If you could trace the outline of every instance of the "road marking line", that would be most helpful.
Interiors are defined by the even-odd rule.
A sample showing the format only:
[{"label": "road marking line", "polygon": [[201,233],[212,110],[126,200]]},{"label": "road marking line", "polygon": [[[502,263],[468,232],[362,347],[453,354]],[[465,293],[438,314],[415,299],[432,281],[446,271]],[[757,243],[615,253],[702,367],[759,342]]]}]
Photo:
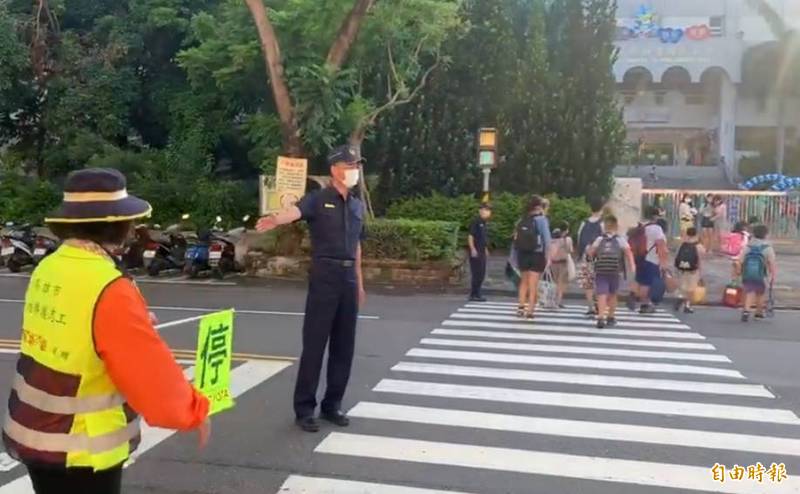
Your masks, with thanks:
[{"label": "road marking line", "polygon": [[[229,309],[231,307],[217,308],[161,306],[149,306],[150,310],[186,312],[212,313]],[[237,314],[256,315],[268,315],[291,316],[304,317],[305,313],[301,312],[271,311],[267,310],[235,309]],[[24,300],[16,299],[0,299],[0,303],[19,304],[24,304]],[[359,319],[368,320],[380,320],[380,316],[366,315],[358,315]]]},{"label": "road marking line", "polygon": [[469,321],[458,319],[460,320],[446,320],[441,324],[445,326],[489,329],[493,328],[502,329],[513,329],[529,331],[542,331],[576,333],[589,334],[597,336],[607,335],[620,336],[636,336],[658,338],[683,339],[707,339],[702,335],[696,332],[684,331],[665,331],[621,329],[605,329],[601,330],[590,327],[577,327],[565,325],[519,323],[513,323],[482,321]]},{"label": "road marking line", "polygon": [[[277,374],[290,365],[288,363],[274,362],[259,362],[251,361],[231,369],[231,393],[234,398],[238,397]],[[141,433],[141,441],[137,450],[131,457],[126,467],[134,463],[142,455],[176,433],[176,431],[152,427],[142,420]],[[34,494],[29,476],[26,475],[0,487],[0,494]],[[186,368],[184,373],[188,380],[192,379],[194,372],[194,367]]]},{"label": "road marking line", "polygon": [[[657,322],[676,323],[682,323],[679,319],[672,317],[662,317],[657,319],[640,316],[630,316],[616,314],[616,320],[622,322],[641,322],[652,323]],[[595,321],[594,317],[588,317],[582,313],[566,313],[555,311],[551,312],[539,311],[537,310],[535,315],[555,318],[572,320]],[[457,313],[470,314],[485,314],[500,315],[515,316],[516,310],[510,309],[496,310],[468,308],[458,308]]]},{"label": "road marking line", "polygon": [[419,396],[426,396],[535,405],[649,414],[697,417],[724,420],[733,420],[779,424],[800,425],[800,419],[790,410],[707,403],[634,398],[576,393],[566,393],[494,387],[448,384],[431,382],[384,379],[377,384],[373,391],[388,393]]},{"label": "road marking line", "polygon": [[711,343],[701,343],[645,340],[622,338],[611,338],[599,336],[578,336],[516,333],[494,331],[446,329],[440,328],[431,332],[435,335],[456,336],[462,336],[480,338],[480,337],[500,339],[544,341],[591,343],[596,344],[647,347],[691,349],[717,351]]},{"label": "road marking line", "polygon": [[503,368],[464,366],[432,363],[400,362],[390,369],[397,372],[446,375],[517,381],[546,382],[592,386],[613,387],[711,394],[775,398],[773,394],[763,386],[756,384],[746,384],[673,380],[591,374],[538,371]]},{"label": "road marking line", "polygon": [[[239,362],[254,361],[259,361],[270,362],[274,361],[291,363],[296,361],[297,357],[283,356],[265,355],[246,353],[237,353],[232,354],[232,359]],[[0,354],[18,354],[20,345],[18,340],[12,340],[11,343],[0,340]],[[176,359],[183,359],[193,363],[196,356],[195,350],[170,349]]]},{"label": "road marking line", "polygon": [[415,348],[408,351],[406,355],[410,357],[420,357],[478,361],[483,362],[494,362],[548,366],[606,369],[658,373],[668,373],[722,376],[740,379],[744,379],[743,375],[735,370],[679,364],[605,360],[509,354],[505,353],[476,352],[443,350],[435,350],[419,348]]},{"label": "road marking line", "polygon": [[[650,320],[671,319],[677,318],[673,314],[661,311],[653,314],[648,314],[644,315],[637,311],[631,311],[622,307],[618,307],[616,313],[620,315],[635,317],[642,317]],[[515,312],[518,307],[518,304],[508,305],[498,305],[491,303],[468,303],[463,306],[464,308],[475,309],[500,310],[511,311]],[[563,309],[547,309],[538,307],[535,313],[557,314],[580,315],[586,316],[587,307],[572,309],[567,308]]]},{"label": "road marking line", "polygon": [[580,354],[587,355],[602,355],[641,358],[682,360],[731,363],[730,359],[724,355],[680,352],[635,350],[607,348],[558,345],[546,345],[519,343],[496,342],[437,338],[423,338],[420,343],[426,345],[492,349],[533,352]]},{"label": "road marking line", "polygon": [[786,455],[800,456],[800,440],[788,438],[658,427],[587,421],[532,417],[460,410],[409,406],[368,402],[361,402],[348,412],[348,416],[370,419],[490,430],[516,432],[554,436],[618,441],[733,451],[748,451],[773,455],[781,457]]},{"label": "road marking line", "polygon": [[[442,465],[540,475],[673,488],[683,491],[691,490],[747,494],[762,494],[765,486],[756,482],[714,482],[709,467],[703,467],[575,455],[462,444],[426,441],[334,432],[326,437],[314,450],[319,453],[437,465]],[[778,494],[800,492],[800,477],[790,477],[781,483],[770,484],[770,492]]]},{"label": "road marking line", "polygon": [[[501,321],[522,321],[519,317],[512,315],[505,316],[501,315],[485,314],[473,314],[453,313],[450,318],[455,319],[478,320]],[[616,326],[626,328],[653,328],[676,329],[692,329],[686,324],[644,322],[640,323],[618,322]],[[594,326],[597,322],[587,319],[568,319],[552,317],[542,317],[537,315],[527,324],[534,324],[538,322],[553,323],[559,323],[564,324],[569,323],[581,326]]]},{"label": "road marking line", "polygon": [[463,492],[435,490],[392,485],[352,481],[339,479],[290,475],[280,489],[278,494],[406,494],[468,494]]}]

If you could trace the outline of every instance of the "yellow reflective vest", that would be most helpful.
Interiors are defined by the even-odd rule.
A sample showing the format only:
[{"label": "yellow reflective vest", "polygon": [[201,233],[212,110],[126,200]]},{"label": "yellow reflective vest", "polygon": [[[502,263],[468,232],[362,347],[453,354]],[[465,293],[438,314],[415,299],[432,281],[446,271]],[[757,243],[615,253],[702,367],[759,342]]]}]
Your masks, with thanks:
[{"label": "yellow reflective vest", "polygon": [[20,355],[9,401],[9,410],[3,430],[3,439],[10,454],[23,462],[69,467],[90,467],[97,471],[117,466],[126,461],[139,442],[139,420],[111,381],[104,363],[96,353],[93,336],[93,323],[95,307],[105,288],[123,275],[108,258],[74,247],[63,245],[36,268],[26,294]]}]

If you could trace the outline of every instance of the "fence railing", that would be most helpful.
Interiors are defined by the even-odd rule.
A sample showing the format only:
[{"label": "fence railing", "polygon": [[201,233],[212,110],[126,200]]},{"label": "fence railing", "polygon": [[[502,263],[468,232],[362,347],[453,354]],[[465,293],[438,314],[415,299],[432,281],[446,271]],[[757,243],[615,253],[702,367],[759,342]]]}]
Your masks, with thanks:
[{"label": "fence railing", "polygon": [[770,237],[782,239],[800,239],[800,194],[779,192],[760,191],[721,190],[717,191],[701,190],[647,189],[642,194],[642,205],[656,205],[665,209],[670,229],[669,234],[676,237],[680,229],[680,220],[678,212],[680,201],[687,195],[692,198],[693,204],[700,210],[704,204],[706,195],[710,193],[721,196],[727,205],[727,219],[731,228],[737,221],[746,221],[752,217],[758,217],[761,222],[769,227]]}]

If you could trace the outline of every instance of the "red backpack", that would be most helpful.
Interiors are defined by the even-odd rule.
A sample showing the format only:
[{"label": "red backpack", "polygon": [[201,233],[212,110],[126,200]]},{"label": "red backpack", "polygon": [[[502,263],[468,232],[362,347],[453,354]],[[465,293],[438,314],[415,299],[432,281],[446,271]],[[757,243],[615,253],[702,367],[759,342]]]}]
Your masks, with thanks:
[{"label": "red backpack", "polygon": [[629,232],[628,241],[634,257],[638,262],[646,257],[649,251],[647,246],[646,227],[650,225],[650,224],[639,223],[636,227]]}]

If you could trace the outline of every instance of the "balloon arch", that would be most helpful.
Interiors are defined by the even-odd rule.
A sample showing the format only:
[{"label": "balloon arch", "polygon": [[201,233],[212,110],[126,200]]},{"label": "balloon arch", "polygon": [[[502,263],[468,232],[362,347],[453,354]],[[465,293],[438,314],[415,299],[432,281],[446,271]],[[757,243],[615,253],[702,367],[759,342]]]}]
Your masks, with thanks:
[{"label": "balloon arch", "polygon": [[800,189],[800,177],[788,177],[781,174],[774,173],[772,174],[766,174],[753,177],[740,185],[740,188],[744,190],[750,190],[755,187],[762,185],[770,185],[768,190],[781,192]]}]

